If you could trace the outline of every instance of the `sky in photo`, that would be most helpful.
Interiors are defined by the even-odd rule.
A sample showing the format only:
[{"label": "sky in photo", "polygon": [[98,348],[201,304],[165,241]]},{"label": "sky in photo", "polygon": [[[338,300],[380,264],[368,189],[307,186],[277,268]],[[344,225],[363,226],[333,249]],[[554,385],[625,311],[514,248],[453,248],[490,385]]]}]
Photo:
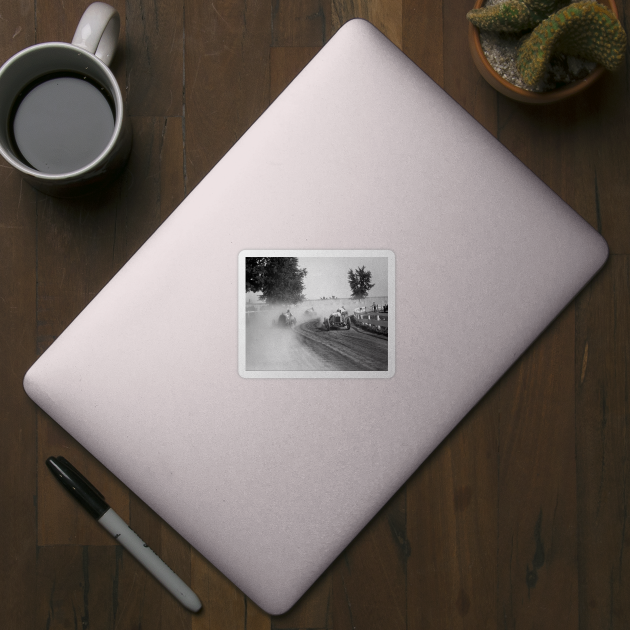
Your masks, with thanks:
[{"label": "sky in photo", "polygon": [[[370,291],[368,297],[379,297],[388,295],[388,260],[387,256],[375,257],[298,257],[298,264],[300,268],[306,268],[308,272],[304,280],[304,295],[307,300],[313,300],[325,297],[349,298],[351,294],[348,278],[348,271],[351,269],[355,270],[364,265],[366,270],[373,272],[371,282],[375,285]],[[251,293],[247,293],[247,298],[254,300],[257,296]]]},{"label": "sky in photo", "polygon": [[368,294],[373,297],[388,295],[388,257],[380,257],[349,258],[341,257],[315,257],[313,258],[299,258],[299,268],[306,268],[308,272],[304,280],[304,294],[307,299],[316,299],[334,296],[341,298],[348,298],[351,294],[348,278],[348,271],[351,269],[355,270],[364,265],[366,270],[373,272],[371,282],[375,285]]}]

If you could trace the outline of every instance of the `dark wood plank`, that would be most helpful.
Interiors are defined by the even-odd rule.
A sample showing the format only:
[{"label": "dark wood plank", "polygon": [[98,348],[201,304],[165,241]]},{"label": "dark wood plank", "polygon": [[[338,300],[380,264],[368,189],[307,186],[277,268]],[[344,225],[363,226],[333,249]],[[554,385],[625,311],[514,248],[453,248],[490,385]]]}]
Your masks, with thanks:
[{"label": "dark wood plank", "polygon": [[575,526],[577,515],[575,444],[574,326],[574,306],[569,306],[507,374],[501,384],[499,436],[499,464],[497,592],[498,602],[497,625],[510,628],[576,628],[578,623],[577,559],[577,532]]},{"label": "dark wood plank", "polygon": [[222,0],[211,3],[197,2],[186,6],[185,23],[185,114],[186,190],[191,191],[269,105],[269,48],[271,41],[271,13],[269,3],[261,0],[238,3],[228,0]]},{"label": "dark wood plank", "polygon": [[3,594],[0,598],[0,619],[12,620],[12,627],[20,630],[33,627],[31,586],[35,578],[36,560],[37,511],[36,507],[37,479],[36,407],[27,397],[22,386],[23,375],[37,358],[35,341],[36,265],[35,235],[36,231],[36,194],[4,160],[0,160],[0,275],[0,406],[0,444],[4,446],[0,466],[0,513],[0,588]]},{"label": "dark wood plank", "polygon": [[72,200],[60,200],[40,195],[37,202],[38,236],[37,244],[38,254],[37,335],[38,353],[44,352],[50,345],[102,288],[111,277],[113,268],[111,255],[114,238],[116,209],[123,183],[118,179],[107,191]]},{"label": "dark wood plank", "polygon": [[112,271],[118,271],[156,230],[184,198],[182,120],[177,117],[170,118],[158,117],[132,117],[134,144],[128,164],[120,183],[121,188],[114,213],[116,225],[110,248],[113,253]]},{"label": "dark wood plank", "polygon": [[[588,116],[580,126],[588,128],[588,136],[583,145],[583,151],[588,151],[594,167],[590,178],[595,196],[588,219],[602,234],[607,241],[611,252],[630,255],[630,214],[627,210],[630,206],[629,154],[625,149],[630,144],[630,52],[626,50],[625,62],[615,73],[606,73],[595,86],[583,96],[592,103],[588,111]],[[621,0],[617,5],[620,22],[629,34],[630,0]],[[577,184],[579,178],[573,177],[573,183]],[[575,167],[571,161],[567,166]],[[576,126],[575,131],[582,131]]]},{"label": "dark wood plank", "polygon": [[159,205],[159,215],[158,220],[160,224],[178,207],[185,197],[184,182],[184,147],[182,117],[165,118],[159,152]]},{"label": "dark wood plank", "polygon": [[183,0],[142,0],[128,3],[126,11],[126,36],[127,44],[125,52],[127,76],[127,103],[130,116],[182,116],[183,103]]},{"label": "dark wood plank", "polygon": [[291,47],[296,46],[305,47],[322,46],[330,38],[331,16],[331,5],[330,0],[272,0],[272,35],[271,46]]},{"label": "dark wood plank", "polygon": [[117,611],[116,547],[109,547],[66,545],[38,548],[38,568],[37,579],[33,587],[38,596],[34,609],[38,620],[32,628],[45,628],[49,630],[67,630],[71,628],[88,628],[98,630],[109,630],[114,627],[114,618]]},{"label": "dark wood plank", "polygon": [[[590,206],[590,212],[587,218],[602,234],[607,241],[611,252],[622,254],[630,254],[630,214],[627,210],[630,206],[630,194],[629,161],[628,152],[624,149],[630,145],[630,120],[628,104],[630,100],[630,65],[627,52],[626,62],[618,72],[606,74],[588,96],[593,99],[594,105],[583,125],[589,132],[582,146],[582,152],[588,151],[593,167],[590,177],[591,185],[595,199]],[[630,3],[626,2],[620,3],[622,19],[624,6],[626,19],[630,12]],[[577,186],[577,177],[572,177],[573,184]],[[570,162],[567,166],[574,168],[574,163]]]},{"label": "dark wood plank", "polygon": [[403,0],[402,15],[403,28],[402,33],[402,50],[409,57],[440,86],[444,86],[443,31],[443,13],[442,1],[428,0]]},{"label": "dark wood plank", "polygon": [[360,18],[368,20],[402,50],[402,12],[403,0],[332,0],[332,30],[333,34],[344,24],[351,19]]},{"label": "dark wood plank", "polygon": [[407,567],[408,630],[419,630],[425,628],[478,628],[493,627],[489,620],[496,619],[498,459],[498,426],[500,387],[494,387],[429,458],[407,484],[407,531],[411,552]]},{"label": "dark wood plank", "polygon": [[[23,375],[36,358],[35,327],[36,279],[35,216],[36,194],[4,160],[0,158],[0,443],[3,447],[0,467],[0,541],[0,620],[18,630],[36,627],[33,584],[36,580],[36,547],[37,525],[36,499],[37,487],[36,408],[25,395],[22,386]],[[36,42],[33,2],[22,1],[0,5],[0,64],[25,47]]]},{"label": "dark wood plank", "polygon": [[467,21],[464,17],[473,4],[468,0],[443,0],[443,69],[444,77],[443,88],[478,121],[493,135],[497,136],[497,94],[480,75],[473,63],[468,46]]},{"label": "dark wood plank", "polygon": [[373,629],[404,630],[407,624],[406,568],[410,550],[406,532],[406,488],[403,487],[342,553],[332,566],[332,627],[336,630]]},{"label": "dark wood plank", "polygon": [[4,64],[6,60],[24,48],[37,43],[35,12],[33,2],[26,0],[18,0],[14,2],[3,2],[2,7],[2,20],[0,20],[0,64]]},{"label": "dark wood plank", "polygon": [[613,255],[596,279],[581,295],[576,304],[576,420],[579,558],[579,616],[581,629],[630,627],[630,570],[627,558],[630,551],[630,528],[626,527],[630,498],[630,436],[628,431],[630,376],[628,361],[630,354],[630,261],[627,256]]}]

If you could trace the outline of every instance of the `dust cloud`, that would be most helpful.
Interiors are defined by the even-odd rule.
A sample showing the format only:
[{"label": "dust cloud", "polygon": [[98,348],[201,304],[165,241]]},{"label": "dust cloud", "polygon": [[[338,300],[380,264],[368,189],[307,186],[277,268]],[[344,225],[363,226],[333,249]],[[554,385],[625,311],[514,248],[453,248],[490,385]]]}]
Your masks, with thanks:
[{"label": "dust cloud", "polygon": [[[246,321],[245,343],[246,347],[246,370],[260,371],[277,370],[327,370],[332,368],[301,342],[298,327],[310,321],[317,327],[321,326],[323,317],[326,317],[343,305],[350,313],[358,306],[353,300],[331,299],[329,300],[306,300],[298,305],[280,305],[269,307],[257,304],[258,310],[248,310]],[[278,324],[279,316],[288,309],[296,319],[295,329]]]}]

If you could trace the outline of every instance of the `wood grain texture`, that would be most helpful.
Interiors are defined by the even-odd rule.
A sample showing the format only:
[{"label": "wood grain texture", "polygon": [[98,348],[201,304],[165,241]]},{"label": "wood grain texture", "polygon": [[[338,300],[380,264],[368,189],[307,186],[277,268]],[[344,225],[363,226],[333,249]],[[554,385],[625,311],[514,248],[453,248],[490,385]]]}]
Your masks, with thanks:
[{"label": "wood grain texture", "polygon": [[125,171],[119,182],[119,187],[114,214],[115,224],[110,244],[110,254],[113,270],[118,271],[184,199],[182,118],[148,117],[131,117],[134,134],[132,153]]},{"label": "wood grain texture", "polygon": [[344,24],[351,19],[358,18],[367,20],[377,28],[402,50],[402,38],[403,34],[402,21],[403,4],[402,0],[332,0],[332,30],[333,34]]},{"label": "wood grain texture", "polygon": [[485,82],[476,69],[470,55],[468,47],[467,31],[468,25],[464,16],[471,7],[471,3],[467,0],[443,0],[442,8],[443,20],[443,57],[444,79],[443,88],[452,97],[492,134],[496,137],[497,133],[497,102],[498,94]]},{"label": "wood grain texture", "polygon": [[[574,100],[539,108],[511,102],[488,87],[473,66],[467,49],[465,13],[473,2],[412,0],[145,0],[128,3],[112,0],[122,17],[121,41],[112,68],[126,97],[135,136],[132,154],[124,174],[105,192],[72,201],[54,200],[36,192],[0,161],[0,444],[5,445],[0,471],[0,615],[0,626],[18,630],[69,628],[283,630],[475,628],[565,628],[625,630],[630,625],[628,503],[630,291],[629,63]],[[607,239],[613,255],[601,273],[507,374],[288,613],[271,618],[246,597],[33,404],[21,390],[23,373],[134,253],[342,25],[355,16],[371,21]],[[50,454],[65,454],[87,473],[121,515],[197,591],[205,606],[197,616],[184,611],[122,548],[111,541],[52,480],[43,460]],[[42,0],[0,0],[0,62],[36,41],[70,41],[87,2]],[[625,24],[630,0],[619,1],[620,18]]]},{"label": "wood grain texture", "polygon": [[101,630],[114,628],[114,618],[117,611],[116,547],[108,547],[71,545],[65,546],[41,547],[38,551],[38,564],[37,580],[33,585],[38,595],[35,607],[37,622],[31,627],[51,630],[67,630],[73,628],[87,628]]},{"label": "wood grain texture", "polygon": [[183,107],[183,0],[171,0],[167,2],[159,0],[138,0],[127,3],[126,14],[127,46],[125,51],[128,113],[132,116],[181,116]]},{"label": "wood grain texture", "polygon": [[630,404],[627,393],[630,388],[630,372],[628,368],[630,353],[630,335],[628,329],[630,318],[630,261],[628,256],[613,255],[600,274],[578,299],[576,305],[576,355],[575,360],[578,515],[579,608],[580,628],[624,628],[630,626],[630,570],[628,562],[630,551],[630,531],[627,520],[630,503],[630,434],[628,427],[630,416]]},{"label": "wood grain texture", "polygon": [[411,548],[407,566],[408,630],[420,630],[426,628],[486,628],[496,615],[498,492],[498,425],[501,387],[493,388],[411,478],[407,485],[407,533]]},{"label": "wood grain texture", "polygon": [[508,628],[574,628],[578,625],[576,460],[575,455],[575,389],[573,372],[575,336],[574,307],[570,305],[502,379],[499,430],[497,596],[497,622]]},{"label": "wood grain texture", "polygon": [[[630,254],[630,214],[627,210],[630,206],[630,179],[628,175],[628,153],[623,149],[630,144],[630,64],[627,60],[618,73],[603,76],[597,87],[597,92],[588,96],[594,99],[594,117],[588,121],[589,135],[589,153],[594,167],[590,175],[591,186],[594,190],[595,201],[588,216],[590,221],[602,234],[607,241],[611,252],[621,254]],[[625,13],[619,13],[627,22],[630,11],[626,3],[622,3],[621,12],[626,6]]]},{"label": "wood grain texture", "polygon": [[332,627],[336,630],[352,630],[356,628],[387,628],[391,630],[404,630],[407,626],[407,605],[406,578],[407,562],[410,552],[410,543],[407,538],[406,527],[406,490],[404,486],[343,552],[332,566]]},{"label": "wood grain texture", "polygon": [[[36,408],[25,395],[22,386],[23,375],[37,355],[34,331],[36,327],[35,305],[36,301],[36,194],[4,160],[0,158],[0,445],[4,446],[0,463],[0,599],[0,619],[9,621],[15,630],[26,630],[35,626],[35,610],[33,606],[33,584],[36,580],[37,562],[36,548],[37,538],[37,433]],[[0,6],[0,64],[23,48],[36,42],[34,7],[31,2],[21,1]]]},{"label": "wood grain texture", "polygon": [[444,88],[444,60],[442,52],[443,48],[443,1],[429,0],[403,0],[402,11],[402,51],[439,85]]},{"label": "wood grain texture", "polygon": [[289,47],[306,47],[321,46],[327,42],[330,37],[331,23],[331,3],[326,0],[272,0],[272,46]]},{"label": "wood grain texture", "polygon": [[37,357],[35,335],[36,270],[37,266],[35,241],[36,227],[36,193],[21,180],[17,173],[0,159],[0,200],[0,226],[0,445],[4,446],[0,466],[0,593],[0,619],[12,619],[16,630],[34,627],[33,610],[29,602],[36,569],[37,517],[37,408],[27,397],[22,387],[23,375]]},{"label": "wood grain texture", "polygon": [[34,3],[28,0],[17,0],[16,2],[8,3],[2,5],[2,20],[0,20],[0,61],[2,64],[13,55],[26,47],[37,43],[36,20],[36,15]]},{"label": "wood grain texture", "polygon": [[269,47],[271,43],[271,13],[269,3],[262,0],[251,0],[245,3],[221,0],[212,3],[196,2],[186,5],[185,20],[185,85],[186,191],[192,190],[207,173],[255,121],[269,104]]}]

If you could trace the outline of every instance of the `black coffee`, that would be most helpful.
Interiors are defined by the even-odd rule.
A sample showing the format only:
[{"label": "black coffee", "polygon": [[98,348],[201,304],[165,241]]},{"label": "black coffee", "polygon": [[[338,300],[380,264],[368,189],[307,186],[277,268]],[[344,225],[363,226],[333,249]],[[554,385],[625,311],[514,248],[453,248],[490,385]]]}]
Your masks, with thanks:
[{"label": "black coffee", "polygon": [[112,137],[114,129],[114,109],[111,97],[105,88],[80,75],[66,74],[43,77],[28,85],[19,96],[14,106],[11,129],[16,152],[23,161],[38,171],[53,174],[69,173],[85,166],[98,157],[106,147]]}]

